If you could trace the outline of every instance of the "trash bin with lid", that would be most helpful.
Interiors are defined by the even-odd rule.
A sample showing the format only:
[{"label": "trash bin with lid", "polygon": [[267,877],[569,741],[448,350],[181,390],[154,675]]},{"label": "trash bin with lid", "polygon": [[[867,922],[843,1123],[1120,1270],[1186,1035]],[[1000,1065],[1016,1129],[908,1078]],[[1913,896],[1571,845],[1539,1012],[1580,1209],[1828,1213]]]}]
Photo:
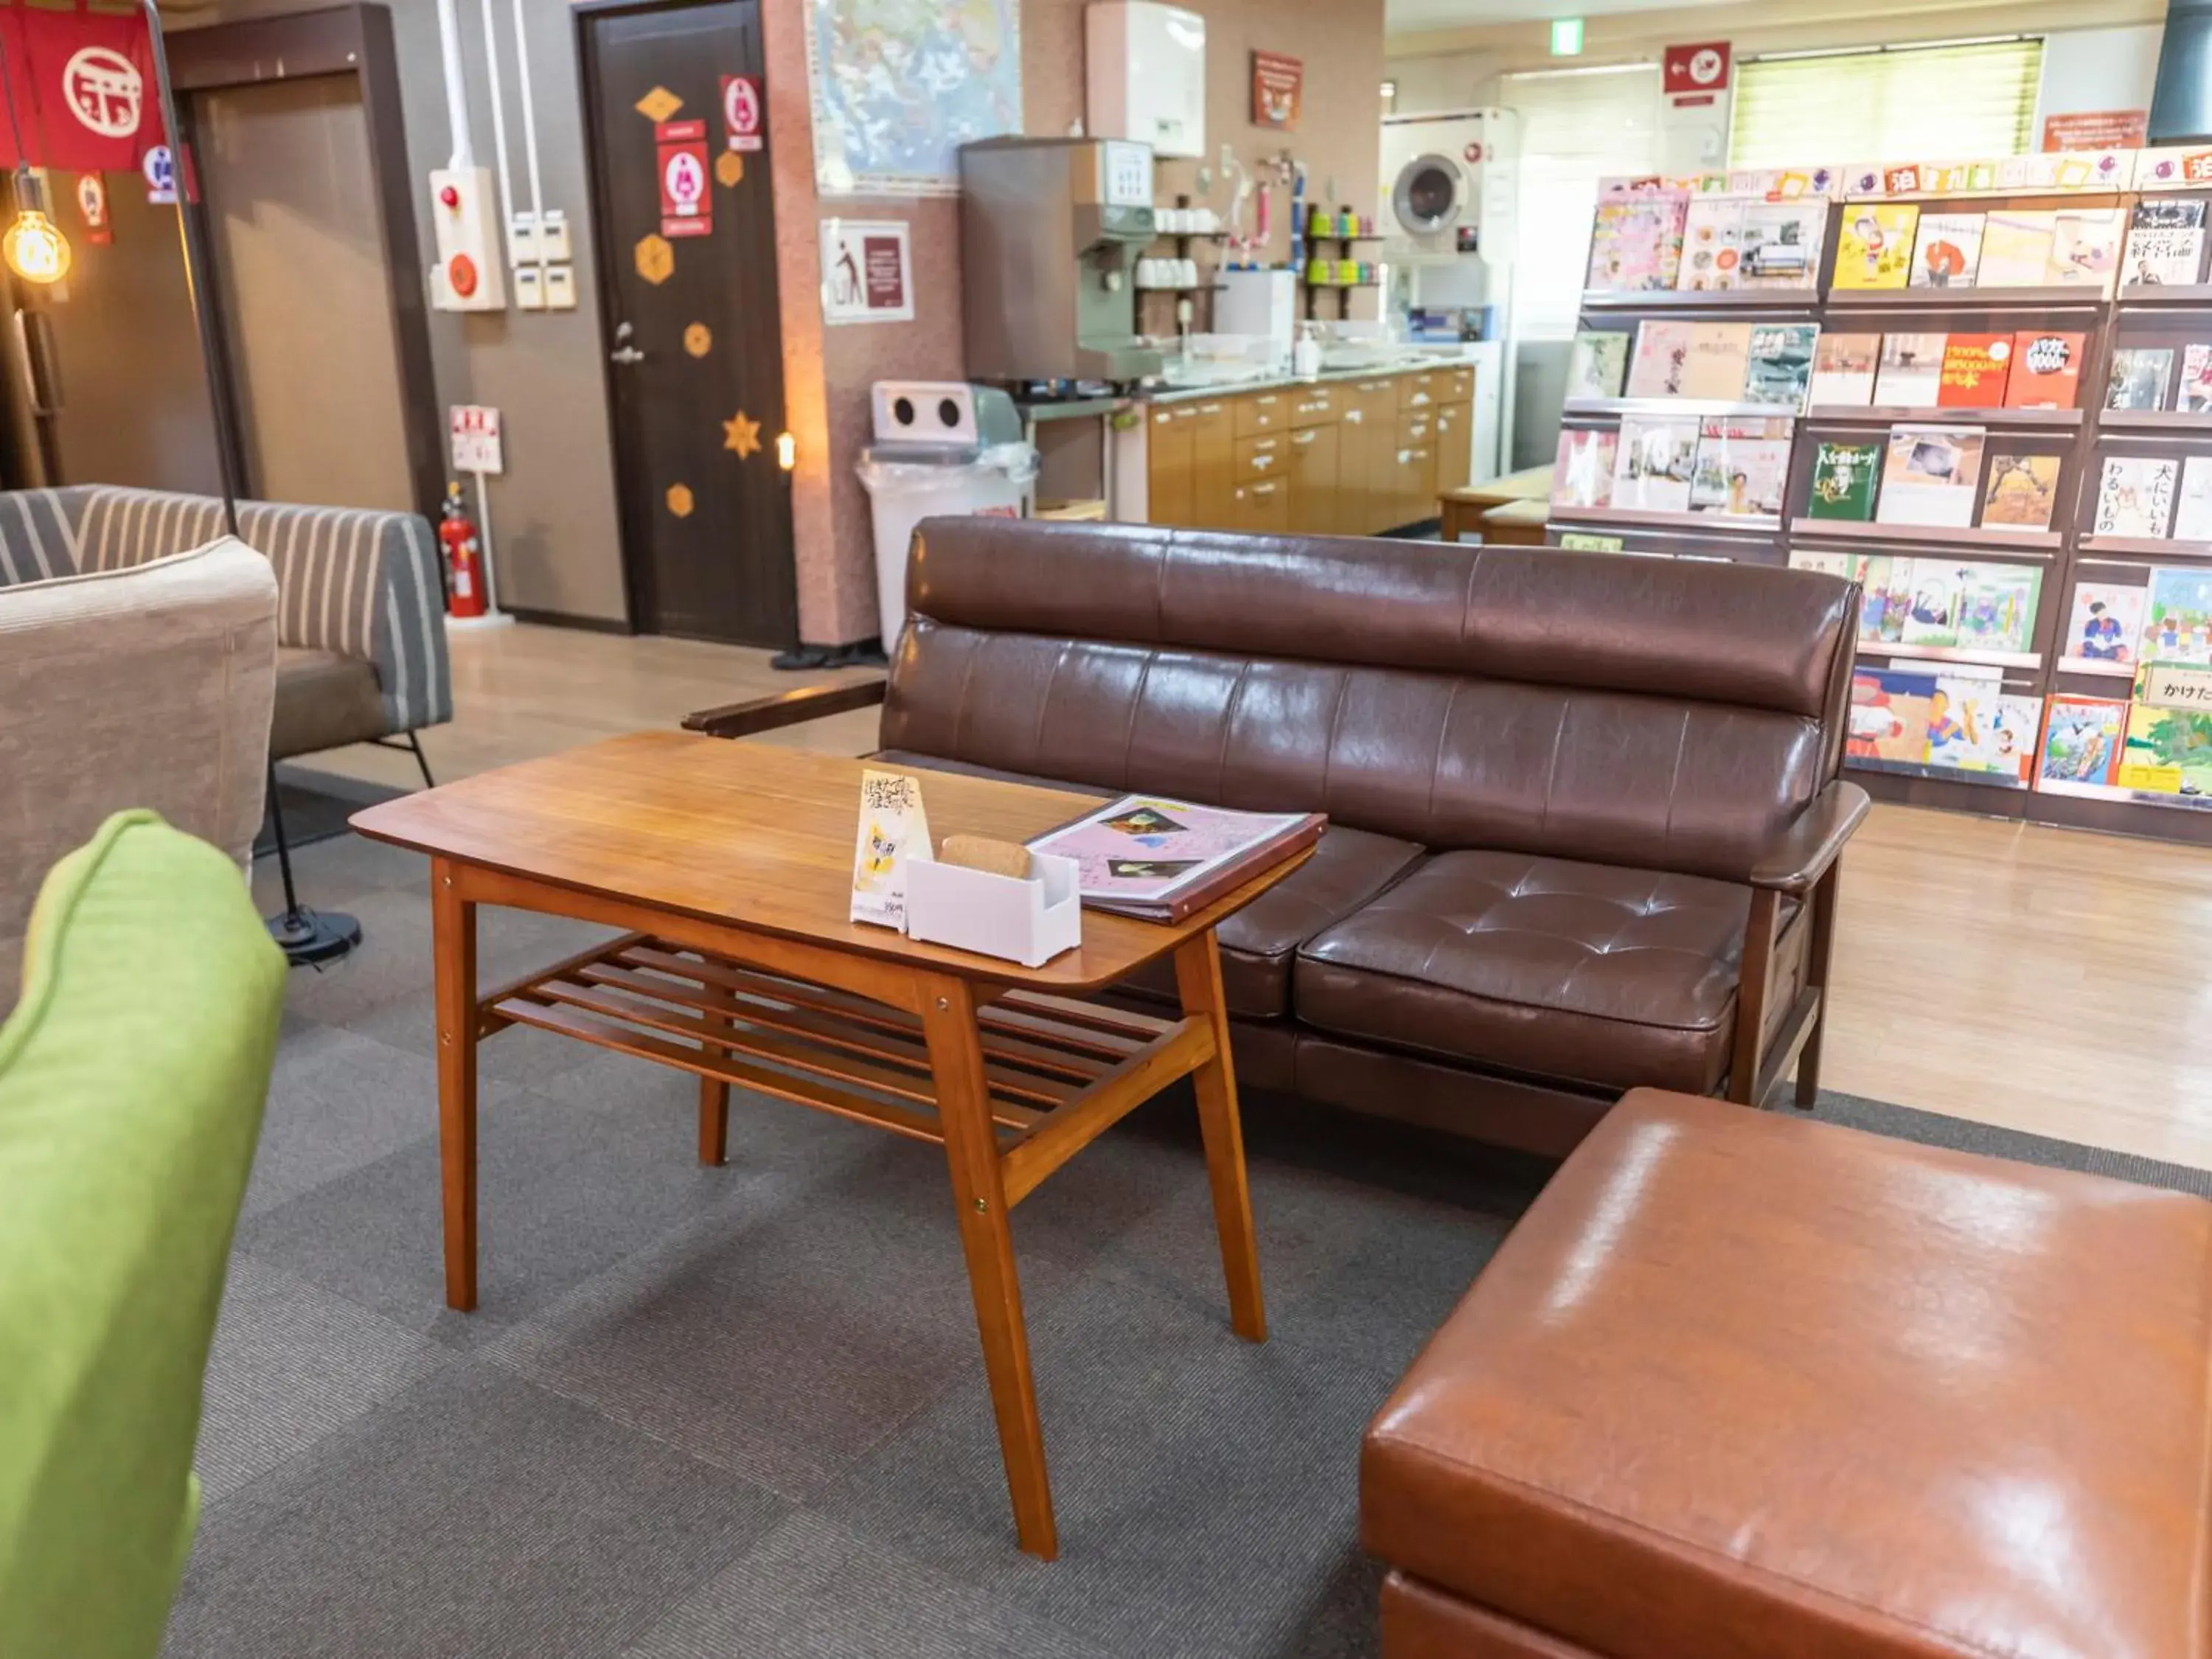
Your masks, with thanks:
[{"label": "trash bin with lid", "polygon": [[906,617],[905,576],[911,535],[921,519],[940,515],[1019,516],[1037,470],[1037,451],[1023,440],[1021,419],[1004,390],[962,383],[884,381],[873,386],[874,441],[863,453],[856,469],[871,497],[883,646],[887,654],[896,651]]}]

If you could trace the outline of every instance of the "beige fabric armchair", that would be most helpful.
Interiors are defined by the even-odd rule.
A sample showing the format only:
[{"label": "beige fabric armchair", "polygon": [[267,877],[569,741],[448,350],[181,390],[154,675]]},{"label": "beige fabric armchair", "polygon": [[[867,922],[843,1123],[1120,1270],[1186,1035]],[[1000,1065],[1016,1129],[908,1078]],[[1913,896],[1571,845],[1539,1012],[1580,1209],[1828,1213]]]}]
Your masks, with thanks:
[{"label": "beige fabric armchair", "polygon": [[244,866],[262,817],[276,672],[277,586],[269,559],[227,536],[197,549],[131,567],[0,586],[0,1014],[14,1003],[21,940],[32,902],[48,868],[119,808],[151,807],[177,827],[212,842]]}]

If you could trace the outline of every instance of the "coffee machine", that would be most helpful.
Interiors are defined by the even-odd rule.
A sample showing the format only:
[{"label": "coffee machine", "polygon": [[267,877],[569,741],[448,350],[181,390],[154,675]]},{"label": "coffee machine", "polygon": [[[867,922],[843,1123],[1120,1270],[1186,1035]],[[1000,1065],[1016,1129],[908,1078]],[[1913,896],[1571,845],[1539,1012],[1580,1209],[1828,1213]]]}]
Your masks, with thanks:
[{"label": "coffee machine", "polygon": [[963,280],[967,378],[981,382],[1060,380],[1132,381],[1160,370],[1161,354],[1140,345],[1136,329],[1135,258],[1154,238],[1152,151],[1145,143],[1119,139],[1006,137],[969,143],[961,148]]}]

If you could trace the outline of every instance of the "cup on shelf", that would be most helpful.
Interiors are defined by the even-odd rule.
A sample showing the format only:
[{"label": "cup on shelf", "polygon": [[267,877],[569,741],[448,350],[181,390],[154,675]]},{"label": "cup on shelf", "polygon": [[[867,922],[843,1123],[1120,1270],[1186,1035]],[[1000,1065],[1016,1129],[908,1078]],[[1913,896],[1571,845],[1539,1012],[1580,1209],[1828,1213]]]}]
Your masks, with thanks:
[{"label": "cup on shelf", "polygon": [[1199,280],[1197,266],[1194,259],[1185,258],[1174,262],[1176,268],[1175,281],[1180,286],[1185,288],[1196,288]]},{"label": "cup on shelf", "polygon": [[1156,226],[1160,234],[1167,235],[1177,235],[1187,234],[1190,228],[1188,210],[1175,208],[1156,209]]},{"label": "cup on shelf", "polygon": [[1220,228],[1219,216],[1211,207],[1202,207],[1189,210],[1193,216],[1192,228],[1195,234],[1210,234],[1217,233]]}]

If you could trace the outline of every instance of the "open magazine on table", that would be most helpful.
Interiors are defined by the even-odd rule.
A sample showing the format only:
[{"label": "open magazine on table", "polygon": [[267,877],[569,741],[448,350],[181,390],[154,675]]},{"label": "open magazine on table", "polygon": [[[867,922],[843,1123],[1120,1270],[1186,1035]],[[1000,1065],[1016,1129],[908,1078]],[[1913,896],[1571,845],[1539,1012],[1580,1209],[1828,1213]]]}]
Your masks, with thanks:
[{"label": "open magazine on table", "polygon": [[1079,894],[1085,906],[1147,920],[1174,922],[1222,896],[1265,866],[1314,843],[1327,825],[1323,815],[1251,813],[1202,806],[1165,797],[1132,794],[1028,843],[1030,850],[1073,859],[1079,866]]}]

